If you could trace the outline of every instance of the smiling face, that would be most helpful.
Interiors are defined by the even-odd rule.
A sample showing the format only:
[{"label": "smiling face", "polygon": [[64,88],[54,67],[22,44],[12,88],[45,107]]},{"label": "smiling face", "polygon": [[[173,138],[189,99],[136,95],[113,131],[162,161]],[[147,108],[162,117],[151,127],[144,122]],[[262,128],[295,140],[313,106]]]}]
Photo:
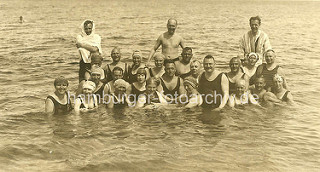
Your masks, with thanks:
[{"label": "smiling face", "polygon": [[204,58],[203,65],[205,71],[208,72],[213,72],[215,64],[215,63],[214,59],[210,58]]},{"label": "smiling face", "polygon": [[264,79],[262,78],[257,78],[255,81],[255,86],[256,90],[260,91],[263,90],[266,85],[266,83]]},{"label": "smiling face", "polygon": [[200,63],[196,61],[197,62],[192,62],[190,65],[190,70],[192,74],[197,74],[200,68]]},{"label": "smiling face", "polygon": [[121,57],[120,49],[116,48],[112,50],[111,55],[111,56],[113,60],[113,62],[119,62]]},{"label": "smiling face", "polygon": [[265,59],[267,64],[271,64],[274,63],[275,59],[275,55],[274,52],[270,51],[268,51],[265,55]]},{"label": "smiling face", "polygon": [[244,80],[240,80],[236,82],[236,93],[238,97],[239,95],[239,97],[245,93],[246,89],[246,81]]},{"label": "smiling face", "polygon": [[174,63],[167,63],[165,66],[165,73],[169,76],[173,77],[174,76],[176,72],[176,68]]},{"label": "smiling face", "polygon": [[156,56],[154,59],[155,65],[157,68],[162,68],[164,63],[164,59],[163,56],[159,55],[160,56]]},{"label": "smiling face", "polygon": [[114,80],[121,79],[123,78],[123,74],[122,71],[118,70],[115,70],[113,73],[113,78]]},{"label": "smiling face", "polygon": [[251,20],[250,22],[250,26],[252,33],[256,34],[258,32],[260,25],[259,20]]},{"label": "smiling face", "polygon": [[167,24],[168,33],[172,35],[173,35],[176,29],[177,25],[177,24],[176,20],[172,19],[170,19]]},{"label": "smiling face", "polygon": [[189,63],[193,55],[191,50],[186,50],[184,51],[183,51],[181,55],[182,55],[182,59],[184,62]]},{"label": "smiling face", "polygon": [[157,86],[155,82],[153,82],[149,83],[146,87],[146,93],[149,94],[154,94],[157,89]]},{"label": "smiling face", "polygon": [[235,58],[230,61],[229,66],[231,70],[231,72],[236,73],[239,71],[240,67],[240,60],[237,58]]},{"label": "smiling face", "polygon": [[132,57],[133,63],[135,66],[139,66],[141,63],[141,59],[140,55],[135,55]]},{"label": "smiling face", "polygon": [[56,94],[63,95],[66,93],[68,86],[68,84],[66,83],[58,83],[55,85],[56,93]]},{"label": "smiling face", "polygon": [[284,80],[280,79],[273,78],[273,84],[275,89],[280,90],[283,88],[283,81]]},{"label": "smiling face", "polygon": [[90,35],[92,32],[93,25],[90,23],[84,26],[84,30],[87,35]]},{"label": "smiling face", "polygon": [[257,61],[257,59],[255,55],[250,55],[248,58],[248,64],[251,66],[255,66],[255,65]]}]

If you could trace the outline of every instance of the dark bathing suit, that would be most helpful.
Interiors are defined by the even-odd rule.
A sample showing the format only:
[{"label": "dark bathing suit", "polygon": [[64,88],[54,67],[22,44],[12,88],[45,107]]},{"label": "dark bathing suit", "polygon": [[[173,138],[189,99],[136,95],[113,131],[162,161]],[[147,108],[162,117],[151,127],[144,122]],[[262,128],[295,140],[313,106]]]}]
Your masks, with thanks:
[{"label": "dark bathing suit", "polygon": [[[130,101],[134,101],[137,100],[140,95],[143,94],[144,94],[145,90],[141,91],[137,89],[134,85],[133,83],[131,86],[131,94],[136,96],[134,97],[135,96],[130,96]],[[135,100],[134,99],[135,97]]]},{"label": "dark bathing suit", "polygon": [[262,74],[265,79],[266,83],[266,88],[271,87],[273,84],[273,78],[276,73],[277,75],[278,69],[281,66],[277,65],[273,70],[268,71],[270,70],[267,70],[266,65],[264,62],[262,65],[261,76]]},{"label": "dark bathing suit", "polygon": [[[87,106],[86,108],[81,97],[79,97],[81,102],[80,109],[88,109]],[[93,101],[94,109],[96,107],[94,95],[93,97]]]},{"label": "dark bathing suit", "polygon": [[47,98],[48,99],[49,99],[53,102],[54,106],[54,115],[61,114],[66,114],[72,110],[72,106],[71,103],[70,98],[67,94],[66,92],[66,94],[68,97],[67,103],[66,104],[62,104],[57,101],[54,97],[49,95]]},{"label": "dark bathing suit", "polygon": [[[111,65],[107,64],[107,70],[106,68],[105,73],[107,80],[106,82],[112,81],[113,80],[112,73],[112,69],[111,71],[110,66]],[[123,72],[123,79],[126,80],[127,80],[127,76],[128,75],[127,71],[128,73],[127,68],[127,63],[125,63],[125,68]]]},{"label": "dark bathing suit", "polygon": [[171,95],[173,97],[175,93],[180,94],[179,92],[180,82],[180,77],[178,77],[176,86],[173,90],[169,90],[166,86],[162,78],[160,78],[161,84],[163,88],[164,94],[165,95]]},{"label": "dark bathing suit", "polygon": [[[202,96],[203,100],[202,107],[209,108],[216,108],[220,106],[222,98],[223,98],[221,83],[221,80],[223,73],[221,73],[212,81],[208,81],[205,77],[205,73],[202,73],[199,80],[199,87],[198,89],[200,94],[204,94]],[[211,96],[208,96],[209,95]]]}]

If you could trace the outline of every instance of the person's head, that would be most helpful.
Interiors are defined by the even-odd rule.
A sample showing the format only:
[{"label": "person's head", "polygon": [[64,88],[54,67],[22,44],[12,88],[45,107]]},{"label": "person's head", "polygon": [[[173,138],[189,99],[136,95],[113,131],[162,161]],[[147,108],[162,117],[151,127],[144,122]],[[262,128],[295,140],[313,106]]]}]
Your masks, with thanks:
[{"label": "person's head", "polygon": [[164,63],[165,56],[161,53],[156,53],[154,56],[155,67],[156,66],[158,68],[162,68]]},{"label": "person's head", "polygon": [[248,58],[248,63],[246,63],[250,66],[255,66],[255,65],[259,59],[259,58],[258,54],[252,52],[252,53],[249,54],[247,58]]},{"label": "person's head", "polygon": [[236,92],[237,96],[240,96],[244,94],[247,89],[247,84],[245,80],[241,78],[237,80],[236,81]]},{"label": "person's head", "polygon": [[142,83],[143,83],[147,80],[146,79],[147,74],[145,68],[139,68],[137,71],[137,82]]},{"label": "person's head", "polygon": [[172,35],[172,33],[173,35],[175,31],[177,26],[177,20],[172,18],[168,20],[167,25],[168,33]]},{"label": "person's head", "polygon": [[265,59],[267,64],[271,64],[275,62],[275,58],[276,56],[274,50],[270,49],[268,50],[264,53]]},{"label": "person's head", "polygon": [[192,77],[188,77],[184,79],[183,83],[186,90],[188,94],[192,94],[194,90],[197,90],[198,86],[198,84],[197,79],[196,79]]},{"label": "person's head", "polygon": [[94,91],[96,87],[96,84],[94,82],[90,81],[85,81],[82,88],[83,88],[82,93],[85,94],[92,94]]},{"label": "person's head", "polygon": [[181,54],[182,58],[183,61],[187,63],[189,63],[193,55],[192,53],[192,49],[189,47],[185,47],[182,52]]},{"label": "person's head", "polygon": [[231,58],[231,59],[229,63],[229,66],[231,70],[231,72],[236,73],[240,70],[241,64],[241,62],[239,58],[238,57],[235,57]]},{"label": "person's head", "polygon": [[114,86],[115,90],[115,94],[117,95],[121,94],[119,95],[126,93],[126,91],[130,84],[125,81],[126,80],[121,79],[117,79],[116,81],[115,79]]},{"label": "person's head", "polygon": [[119,47],[114,47],[116,48],[113,48],[111,52],[111,56],[113,60],[113,62],[119,62],[121,58],[121,54],[120,49]]},{"label": "person's head", "polygon": [[138,50],[134,50],[132,56],[133,63],[135,66],[139,66],[141,63],[141,58],[140,51]]},{"label": "person's head", "polygon": [[256,17],[251,17],[249,21],[251,29],[251,30],[253,33],[257,33],[261,24],[261,18],[258,16],[254,16]]},{"label": "person's head", "polygon": [[100,81],[101,78],[104,73],[103,74],[103,70],[99,70],[102,68],[94,68],[91,70],[91,74],[90,79],[92,81],[97,85]]},{"label": "person's head", "polygon": [[101,56],[99,53],[92,53],[91,58],[91,65],[94,66],[95,65],[101,67],[103,58]]},{"label": "person's head", "polygon": [[260,91],[264,89],[266,85],[266,83],[265,78],[261,75],[262,76],[258,76],[255,80],[254,83],[256,90]]},{"label": "person's head", "polygon": [[212,55],[209,55],[205,56],[205,57],[203,61],[203,66],[205,71],[210,73],[211,72],[215,71],[214,70],[214,67],[216,63],[215,64],[215,60],[213,56]]},{"label": "person's head", "polygon": [[56,94],[57,93],[61,95],[65,94],[66,91],[69,84],[68,81],[65,77],[61,76],[57,77],[54,81],[54,85],[56,90]]},{"label": "person's head", "polygon": [[175,75],[176,71],[176,67],[174,61],[170,59],[165,59],[164,62],[165,70],[165,74],[167,74],[169,76],[173,77]]},{"label": "person's head", "polygon": [[84,25],[84,30],[87,35],[90,35],[92,33],[93,27],[93,21],[89,20],[87,20],[85,21],[83,27]]},{"label": "person's head", "polygon": [[283,88],[283,84],[284,80],[283,82],[283,77],[277,74],[275,74],[273,78],[273,85],[275,89],[279,90]]},{"label": "person's head", "polygon": [[123,71],[124,73],[123,69],[117,66],[116,65],[112,71],[112,74],[113,80],[122,79],[123,77]]},{"label": "person's head", "polygon": [[230,59],[229,66],[231,70],[231,72],[236,73],[240,70],[241,62],[239,58],[237,57],[233,57]]},{"label": "person's head", "polygon": [[190,64],[190,70],[192,74],[198,74],[199,70],[200,72],[201,64],[199,60],[193,60]]},{"label": "person's head", "polygon": [[151,94],[155,93],[156,90],[160,83],[159,80],[154,77],[149,78],[146,82],[146,92],[147,94]]}]

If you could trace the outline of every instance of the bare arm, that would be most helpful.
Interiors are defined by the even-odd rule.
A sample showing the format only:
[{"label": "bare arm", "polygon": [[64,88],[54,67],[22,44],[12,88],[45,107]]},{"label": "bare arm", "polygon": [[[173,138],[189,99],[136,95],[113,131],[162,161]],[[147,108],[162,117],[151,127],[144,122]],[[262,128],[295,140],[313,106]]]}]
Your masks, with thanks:
[{"label": "bare arm", "polygon": [[186,48],[185,47],[185,41],[181,36],[180,44],[179,44],[182,49]]},{"label": "bare arm", "polygon": [[222,74],[221,82],[221,86],[223,94],[223,98],[221,103],[219,107],[218,108],[218,109],[222,109],[226,104],[229,98],[229,82],[225,74]]},{"label": "bare arm", "polygon": [[114,103],[113,96],[112,98],[109,94],[107,97],[107,103],[108,101],[107,108],[111,108],[110,109],[114,107]]},{"label": "bare arm", "polygon": [[51,99],[47,98],[45,102],[45,112],[48,114],[53,114],[54,112],[54,104]]},{"label": "bare arm", "polygon": [[291,93],[292,92],[288,92],[287,97],[287,103],[290,105],[295,105],[295,101],[294,103],[293,97]]},{"label": "bare arm", "polygon": [[158,48],[159,48],[162,43],[162,36],[161,34],[157,40],[156,39],[156,44],[154,46],[151,50],[148,58],[147,65],[149,64],[151,59],[155,53]]},{"label": "bare arm", "polygon": [[79,98],[78,97],[75,101],[74,109],[76,114],[79,114],[80,112],[80,108],[81,102]]}]

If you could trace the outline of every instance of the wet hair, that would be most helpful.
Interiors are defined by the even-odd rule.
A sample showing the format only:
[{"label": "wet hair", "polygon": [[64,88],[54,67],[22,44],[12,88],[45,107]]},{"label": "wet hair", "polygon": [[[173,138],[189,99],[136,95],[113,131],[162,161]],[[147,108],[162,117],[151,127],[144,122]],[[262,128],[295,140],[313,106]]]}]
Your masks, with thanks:
[{"label": "wet hair", "polygon": [[65,77],[61,76],[57,77],[54,81],[54,86],[57,86],[59,84],[66,84],[68,86],[69,85],[68,81]]},{"label": "wet hair", "polygon": [[153,57],[154,59],[158,57],[162,57],[160,58],[165,59],[165,56],[161,53],[156,53]]},{"label": "wet hair", "polygon": [[213,56],[209,54],[210,55],[207,55],[203,58],[206,59],[213,59],[215,61],[214,57]]},{"label": "wet hair", "polygon": [[120,52],[121,49],[118,47],[114,47],[111,52],[111,55],[113,51],[118,50]]},{"label": "wet hair", "polygon": [[259,22],[259,25],[261,25],[261,18],[258,16],[254,16],[256,17],[251,17],[249,20],[249,21],[251,25],[251,21],[256,20],[260,21]]},{"label": "wet hair", "polygon": [[168,19],[167,23],[168,25],[170,20],[174,20],[176,23],[176,27],[178,24],[178,23],[176,19],[172,18]]},{"label": "wet hair", "polygon": [[91,24],[93,25],[93,21],[89,20],[87,20],[84,22],[84,26],[88,26],[86,25]]},{"label": "wet hair", "polygon": [[120,71],[123,76],[123,74],[124,72],[122,68],[117,66],[115,66],[112,71],[113,74],[115,71]]},{"label": "wet hair", "polygon": [[138,68],[137,73],[136,72],[137,76],[139,74],[144,74],[146,79],[147,73],[145,69],[146,68]]},{"label": "wet hair", "polygon": [[158,86],[160,85],[160,80],[154,77],[152,77],[150,78],[146,81],[146,85],[151,85],[149,84],[155,83],[157,87]]},{"label": "wet hair", "polygon": [[265,58],[265,55],[269,52],[273,52],[274,56],[276,56],[275,53],[276,52],[272,49],[269,49],[265,51],[263,55]]},{"label": "wet hair", "polygon": [[241,61],[240,58],[236,57],[232,57],[229,62],[229,66],[230,65],[232,61],[237,60],[239,63],[240,65]]},{"label": "wet hair", "polygon": [[101,62],[102,62],[103,58],[102,57],[99,53],[93,53],[91,56],[91,61],[98,60]]},{"label": "wet hair", "polygon": [[164,62],[164,66],[167,66],[165,65],[171,63],[175,64],[174,61],[175,60],[169,59],[165,59]]},{"label": "wet hair", "polygon": [[264,82],[265,84],[266,82],[265,77],[262,75],[260,75],[256,77],[254,81],[255,83],[258,79],[262,79]]},{"label": "wet hair", "polygon": [[192,52],[192,48],[190,47],[185,47],[182,52],[185,52],[189,50]]}]

